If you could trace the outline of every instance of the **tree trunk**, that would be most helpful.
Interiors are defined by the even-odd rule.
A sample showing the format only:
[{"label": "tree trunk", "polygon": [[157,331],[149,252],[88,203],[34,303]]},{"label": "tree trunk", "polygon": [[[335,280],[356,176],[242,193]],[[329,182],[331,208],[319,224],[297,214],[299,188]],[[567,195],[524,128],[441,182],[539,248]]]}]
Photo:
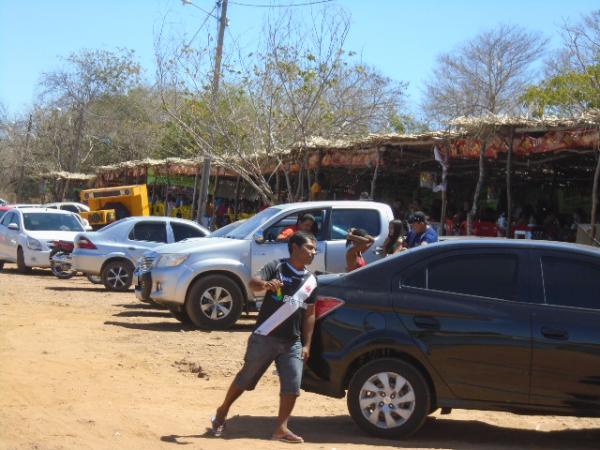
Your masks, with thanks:
[{"label": "tree trunk", "polygon": [[506,237],[509,238],[512,236],[512,188],[511,184],[512,180],[512,156],[513,150],[514,132],[515,130],[513,126],[511,129],[510,138],[508,149],[506,165],[506,190],[507,206],[506,217],[507,221],[506,232]]},{"label": "tree trunk", "polygon": [[371,179],[370,197],[373,201],[375,191],[377,176],[378,178],[378,173],[380,161],[380,152],[378,148],[377,151],[377,160],[376,165],[374,169],[372,180]]},{"label": "tree trunk", "polygon": [[23,193],[23,188],[25,172],[25,168],[26,162],[28,158],[29,152],[29,145],[32,126],[32,115],[30,113],[27,128],[27,132],[25,140],[25,145],[24,154],[21,155],[21,160],[19,173],[19,177],[17,183],[17,202],[24,202]]},{"label": "tree trunk", "polygon": [[69,187],[70,181],[68,178],[64,180],[63,189],[62,189],[60,201],[63,202],[65,201],[65,198]]},{"label": "tree trunk", "polygon": [[238,212],[239,207],[240,189],[240,184],[241,178],[239,174],[236,179],[235,191],[234,210],[234,219],[237,220],[239,211]]},{"label": "tree trunk", "polygon": [[439,234],[440,236],[445,235],[445,220],[447,212],[447,184],[448,162],[447,154],[444,158],[444,163],[442,166],[442,200],[440,216],[440,221]]},{"label": "tree trunk", "polygon": [[485,150],[487,146],[487,136],[483,141],[481,146],[479,158],[479,175],[474,194],[473,198],[473,202],[470,210],[467,216],[467,235],[472,235],[472,230],[473,220],[478,211],[478,207],[479,199],[485,176],[484,157]]}]

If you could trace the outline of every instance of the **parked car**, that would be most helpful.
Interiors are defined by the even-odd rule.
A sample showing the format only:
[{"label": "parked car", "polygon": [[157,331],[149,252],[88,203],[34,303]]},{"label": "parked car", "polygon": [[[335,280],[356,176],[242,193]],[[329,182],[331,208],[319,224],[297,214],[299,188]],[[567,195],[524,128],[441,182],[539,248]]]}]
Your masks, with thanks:
[{"label": "parked car", "polygon": [[91,276],[100,275],[105,288],[112,291],[125,291],[131,286],[132,276],[136,261],[148,250],[164,244],[178,242],[185,239],[203,237],[209,234],[208,230],[194,222],[188,220],[168,217],[140,216],[142,217],[130,217],[111,223],[98,231],[82,233],[75,237],[75,248],[72,254],[72,269]]},{"label": "parked car", "polygon": [[363,430],[380,437],[402,437],[417,431],[428,415],[438,408],[447,413],[453,408],[508,411],[523,414],[546,414],[600,417],[600,411],[600,267],[600,250],[591,247],[553,242],[504,240],[484,238],[473,240],[455,240],[412,249],[343,276],[320,276],[317,304],[318,318],[303,381],[304,390],[340,398],[346,395],[350,415]]},{"label": "parked car", "polygon": [[76,234],[84,231],[84,226],[78,215],[65,211],[37,208],[14,208],[4,213],[0,221],[0,270],[6,262],[17,262],[18,272],[25,273],[33,267],[40,267],[45,268],[50,267],[49,257],[51,250],[51,243],[58,239],[72,242]]},{"label": "parked car", "polygon": [[222,238],[209,238],[195,244],[186,243],[163,246],[142,258],[134,275],[136,282],[136,297],[144,300],[144,289],[151,283],[150,298],[160,304],[166,305],[179,320],[190,321],[197,327],[207,329],[225,329],[231,327],[239,318],[244,308],[251,309],[261,296],[256,298],[249,286],[250,276],[271,260],[289,257],[288,243],[275,240],[282,229],[297,222],[298,218],[309,212],[316,218],[317,254],[311,266],[312,271],[341,272],[345,270],[346,234],[351,227],[365,228],[375,239],[375,244],[364,257],[368,262],[379,258],[375,251],[375,247],[382,244],[387,234],[389,221],[394,217],[390,208],[387,204],[365,201],[320,201],[277,205],[264,210],[246,221]]},{"label": "parked car", "polygon": [[86,205],[82,203],[76,202],[55,202],[53,203],[48,203],[43,205],[45,208],[58,209],[70,211],[78,214],[83,211],[87,212],[91,209]]}]

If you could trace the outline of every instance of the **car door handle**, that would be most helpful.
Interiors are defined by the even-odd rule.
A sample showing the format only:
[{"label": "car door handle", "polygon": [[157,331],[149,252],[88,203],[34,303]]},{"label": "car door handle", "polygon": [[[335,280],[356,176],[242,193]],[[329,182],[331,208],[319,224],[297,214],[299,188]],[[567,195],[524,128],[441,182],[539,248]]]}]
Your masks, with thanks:
[{"label": "car door handle", "polygon": [[139,250],[139,248],[133,247],[128,247],[128,250],[133,251]]},{"label": "car door handle", "polygon": [[420,328],[427,329],[436,330],[440,329],[440,324],[439,320],[432,317],[424,316],[416,316],[413,320],[416,326]]},{"label": "car door handle", "polygon": [[569,336],[568,332],[566,330],[553,328],[545,326],[541,328],[541,332],[543,336],[549,339],[562,340],[568,340]]}]

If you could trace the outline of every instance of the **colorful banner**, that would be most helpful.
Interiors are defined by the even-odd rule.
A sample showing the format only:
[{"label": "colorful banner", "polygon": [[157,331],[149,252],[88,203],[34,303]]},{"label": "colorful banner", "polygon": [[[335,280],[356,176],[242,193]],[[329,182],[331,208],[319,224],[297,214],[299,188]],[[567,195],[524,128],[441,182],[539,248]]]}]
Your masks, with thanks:
[{"label": "colorful banner", "polygon": [[[547,153],[556,153],[567,150],[588,149],[593,149],[598,146],[599,134],[597,130],[589,129],[582,130],[550,131],[539,137],[535,137],[530,134],[521,136],[513,140],[513,154],[523,156]],[[478,158],[482,143],[480,139],[474,138],[464,138],[453,141],[450,146],[450,159],[471,159]],[[484,153],[486,158],[496,159],[500,153],[508,153],[508,141],[496,135],[487,146]],[[447,147],[443,143],[441,147]]]}]

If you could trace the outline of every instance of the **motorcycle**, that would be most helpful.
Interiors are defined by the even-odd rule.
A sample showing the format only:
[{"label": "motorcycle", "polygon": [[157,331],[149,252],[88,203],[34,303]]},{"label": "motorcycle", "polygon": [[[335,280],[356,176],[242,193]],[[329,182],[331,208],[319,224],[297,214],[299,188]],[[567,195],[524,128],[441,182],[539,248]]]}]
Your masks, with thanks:
[{"label": "motorcycle", "polygon": [[[54,242],[50,245],[52,249],[50,255],[50,264],[53,274],[60,279],[70,279],[78,272],[72,269],[72,257],[71,255],[74,248],[74,243],[72,242],[59,240]],[[98,284],[102,283],[101,277],[97,275],[86,274],[86,278],[94,284]]]},{"label": "motorcycle", "polygon": [[76,273],[76,271],[72,270],[72,258],[71,254],[74,248],[74,243],[72,242],[59,240],[54,242],[51,244],[50,261],[50,268],[55,276],[61,279],[71,279]]}]

